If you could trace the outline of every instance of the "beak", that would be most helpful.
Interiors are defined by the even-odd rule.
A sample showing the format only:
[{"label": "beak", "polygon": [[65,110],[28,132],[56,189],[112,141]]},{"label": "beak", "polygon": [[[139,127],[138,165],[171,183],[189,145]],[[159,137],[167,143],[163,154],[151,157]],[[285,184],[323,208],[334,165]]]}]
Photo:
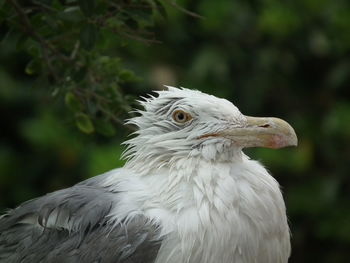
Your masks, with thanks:
[{"label": "beak", "polygon": [[290,146],[297,146],[298,140],[295,132],[293,128],[287,122],[283,120],[278,118],[266,117],[252,117],[246,116],[246,127],[235,127],[226,129],[221,131],[219,135],[230,139],[243,148],[252,147],[263,147],[276,149],[285,147]]}]

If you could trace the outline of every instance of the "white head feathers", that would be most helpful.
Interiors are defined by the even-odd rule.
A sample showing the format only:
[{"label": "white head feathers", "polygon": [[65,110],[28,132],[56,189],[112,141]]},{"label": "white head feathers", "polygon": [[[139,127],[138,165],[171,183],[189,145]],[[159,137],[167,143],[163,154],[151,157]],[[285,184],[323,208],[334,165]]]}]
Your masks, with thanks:
[{"label": "white head feathers", "polygon": [[231,147],[231,141],[222,137],[210,136],[230,126],[235,126],[240,127],[245,125],[245,118],[235,106],[230,102],[226,100],[194,90],[180,88],[168,87],[167,91],[157,91],[158,97],[151,96],[140,102],[144,109],[137,112],[141,115],[128,120],[127,124],[137,125],[138,129],[135,133],[136,137],[124,143],[128,145],[124,155],[128,161],[128,167],[140,168],[143,170],[148,167],[157,168],[168,164],[173,165],[177,160],[184,159],[188,157],[200,156],[209,160],[221,158],[227,159],[232,157],[233,152],[241,152],[239,146],[235,149]]}]

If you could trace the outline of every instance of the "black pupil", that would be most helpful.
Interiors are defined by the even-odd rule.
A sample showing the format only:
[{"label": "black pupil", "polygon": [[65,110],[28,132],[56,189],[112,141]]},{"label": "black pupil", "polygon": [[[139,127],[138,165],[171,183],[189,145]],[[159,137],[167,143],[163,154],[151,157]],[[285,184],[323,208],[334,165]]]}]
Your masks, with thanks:
[{"label": "black pupil", "polygon": [[178,120],[183,121],[185,119],[185,115],[182,113],[178,113],[177,118],[178,116]]}]

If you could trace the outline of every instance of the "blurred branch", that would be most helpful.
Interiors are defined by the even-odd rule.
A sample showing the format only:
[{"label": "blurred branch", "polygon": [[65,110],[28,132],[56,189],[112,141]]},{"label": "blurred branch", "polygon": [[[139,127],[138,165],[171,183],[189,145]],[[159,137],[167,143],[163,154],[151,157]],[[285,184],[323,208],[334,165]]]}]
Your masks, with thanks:
[{"label": "blurred branch", "polygon": [[133,130],[130,125],[125,125],[124,121],[123,121],[118,118],[112,113],[104,108],[101,104],[98,104],[98,109],[102,112],[109,118],[117,124],[120,125],[127,127],[128,129]]},{"label": "blurred branch", "polygon": [[58,76],[52,65],[49,53],[49,50],[54,53],[60,56],[63,60],[67,61],[70,59],[63,55],[58,52],[57,51],[53,46],[38,34],[32,25],[27,15],[20,5],[18,4],[16,0],[7,0],[13,7],[18,15],[22,23],[21,23],[24,31],[30,36],[37,41],[38,41],[41,46],[44,59],[47,65],[50,72],[56,81],[60,78]]},{"label": "blurred branch", "polygon": [[49,10],[47,11],[57,12],[57,10],[39,1],[33,1],[33,3],[39,6],[44,9]]},{"label": "blurred branch", "polygon": [[166,0],[166,2],[167,2],[174,7],[184,13],[190,16],[197,18],[204,19],[204,17],[194,12],[190,11],[187,9],[177,4],[175,0]]},{"label": "blurred branch", "polygon": [[129,33],[126,31],[120,31],[119,34],[128,38],[136,40],[140,42],[142,42],[146,44],[150,44],[155,43],[153,44],[158,44],[162,43],[162,42],[154,38],[150,39],[148,38],[142,37],[136,34]]},{"label": "blurred branch", "polygon": [[83,95],[81,96],[87,97],[91,96],[95,98],[96,100],[101,101],[105,103],[111,103],[112,101],[108,99],[107,98],[97,94],[98,93],[88,90],[89,89],[76,88],[76,93],[78,93],[78,95]]},{"label": "blurred branch", "polygon": [[[27,2],[19,0],[7,0],[7,11],[3,12],[8,27],[26,40],[17,47],[22,48],[32,58],[26,64],[24,72],[44,82],[55,86],[55,90],[62,90],[66,106],[76,115],[78,128],[84,132],[89,133],[94,131],[94,125],[98,126],[98,119],[118,125],[124,125],[122,120],[127,114],[130,109],[130,103],[124,94],[123,89],[125,85],[139,81],[139,79],[134,73],[123,66],[119,57],[114,51],[112,56],[108,52],[116,49],[115,34],[122,39],[132,39],[149,45],[162,42],[157,40],[153,29],[156,23],[155,14],[159,12],[164,15],[165,11],[160,1],[129,0],[111,1],[106,0],[94,1],[59,1],[54,5],[50,2],[35,0]],[[181,11],[196,18],[200,16],[177,5],[175,1],[171,1],[171,4]],[[130,126],[126,126],[129,130],[135,130]],[[45,87],[48,85],[39,85]]]},{"label": "blurred branch", "polygon": [[70,56],[70,59],[73,60],[74,60],[77,54],[80,47],[80,41],[76,41],[76,44],[75,42],[74,48]]}]

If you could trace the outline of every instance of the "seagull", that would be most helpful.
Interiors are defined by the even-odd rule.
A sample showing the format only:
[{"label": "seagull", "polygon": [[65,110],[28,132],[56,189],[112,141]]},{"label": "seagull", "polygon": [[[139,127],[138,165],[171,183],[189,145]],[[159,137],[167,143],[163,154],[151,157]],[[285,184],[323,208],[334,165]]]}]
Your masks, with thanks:
[{"label": "seagull", "polygon": [[125,142],[126,148],[123,156],[126,160],[125,166],[86,180],[66,189],[56,191],[24,203],[0,217],[0,262],[30,262],[177,263],[287,263],[291,251],[289,230],[285,204],[278,183],[260,163],[247,157],[241,150],[248,147],[280,148],[297,145],[297,137],[292,127],[286,122],[277,118],[262,118],[245,116],[229,101],[194,90],[182,88],[170,87],[140,100],[143,110],[137,110],[137,116],[128,120],[127,124],[135,125],[137,129],[132,138]]}]

